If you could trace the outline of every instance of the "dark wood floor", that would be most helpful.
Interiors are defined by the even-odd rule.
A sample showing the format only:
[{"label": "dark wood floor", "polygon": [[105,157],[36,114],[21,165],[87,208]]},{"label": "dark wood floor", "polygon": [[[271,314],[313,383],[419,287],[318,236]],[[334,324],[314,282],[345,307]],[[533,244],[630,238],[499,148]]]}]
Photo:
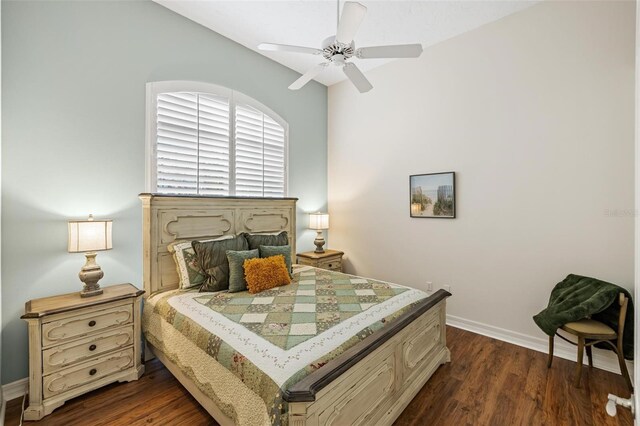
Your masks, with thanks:
[{"label": "dark wood floor", "polygon": [[[440,368],[397,420],[398,425],[632,425],[632,418],[628,410],[620,409],[616,418],[607,417],[604,408],[608,392],[628,397],[622,377],[602,370],[585,368],[582,389],[576,389],[571,385],[575,364],[556,357],[552,370],[546,369],[546,355],[541,353],[454,328],[448,327],[448,344],[452,353],[452,362]],[[28,425],[215,425],[214,421],[160,363],[155,360],[146,364],[147,371],[139,381],[123,384],[114,384],[72,400],[39,422],[29,422]],[[8,402],[5,424],[11,426],[19,424],[21,398]]]}]

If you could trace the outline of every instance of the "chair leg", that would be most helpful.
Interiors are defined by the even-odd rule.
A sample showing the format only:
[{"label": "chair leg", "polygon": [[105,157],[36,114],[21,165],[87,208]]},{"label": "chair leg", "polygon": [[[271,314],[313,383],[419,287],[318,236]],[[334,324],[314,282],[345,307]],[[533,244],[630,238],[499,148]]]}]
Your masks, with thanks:
[{"label": "chair leg", "polygon": [[624,378],[630,393],[633,393],[633,387],[630,378],[628,370],[625,362],[624,355],[622,351],[616,350],[620,367],[621,373],[621,374]]},{"label": "chair leg", "polygon": [[550,368],[552,364],[554,351],[554,337],[556,336],[549,336],[549,349],[548,362],[547,367]]},{"label": "chair leg", "polygon": [[577,360],[577,364],[575,382],[575,387],[578,388],[580,387],[580,383],[583,363],[584,348],[585,341],[583,337],[578,337],[578,345]]},{"label": "chair leg", "polygon": [[593,368],[593,363],[592,346],[590,345],[588,346],[586,346],[586,350],[588,359],[588,364],[590,369]]}]

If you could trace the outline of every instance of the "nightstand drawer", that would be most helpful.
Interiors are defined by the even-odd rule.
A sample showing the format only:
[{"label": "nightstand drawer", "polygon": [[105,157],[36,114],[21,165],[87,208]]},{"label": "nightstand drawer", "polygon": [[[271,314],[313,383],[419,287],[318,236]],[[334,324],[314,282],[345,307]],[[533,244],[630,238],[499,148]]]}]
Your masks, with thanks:
[{"label": "nightstand drawer", "polygon": [[335,257],[337,258],[323,260],[318,263],[318,268],[340,271],[342,270],[341,260],[339,257]]},{"label": "nightstand drawer", "polygon": [[43,382],[43,396],[47,398],[66,392],[78,387],[89,384],[110,375],[127,369],[134,366],[134,361],[133,348],[123,351],[115,352],[92,361],[86,362],[78,366],[71,367],[61,371],[44,377]]},{"label": "nightstand drawer", "polygon": [[307,265],[322,269],[342,272],[342,258],[345,252],[328,249],[321,253],[311,252],[297,253],[297,260],[298,264]]},{"label": "nightstand drawer", "polygon": [[133,322],[133,316],[132,303],[122,305],[77,316],[73,316],[52,322],[42,324],[42,344],[44,347],[63,342],[105,329]]},{"label": "nightstand drawer", "polygon": [[98,356],[117,349],[120,349],[133,344],[133,325],[107,331],[96,335],[65,344],[53,347],[43,351],[43,374],[49,374],[73,364]]},{"label": "nightstand drawer", "polygon": [[317,262],[316,261],[300,257],[298,257],[297,260],[297,264],[311,266],[316,266],[317,264]]}]

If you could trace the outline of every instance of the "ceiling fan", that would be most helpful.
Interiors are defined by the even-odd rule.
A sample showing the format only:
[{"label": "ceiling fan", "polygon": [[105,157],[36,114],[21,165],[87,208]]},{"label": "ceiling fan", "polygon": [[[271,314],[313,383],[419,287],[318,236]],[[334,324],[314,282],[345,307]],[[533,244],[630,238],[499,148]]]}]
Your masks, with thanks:
[{"label": "ceiling fan", "polygon": [[[352,62],[348,62],[351,58],[365,59],[388,58],[412,58],[419,57],[422,52],[422,44],[414,44],[365,47],[356,49],[353,39],[368,9],[360,3],[348,1],[344,3],[342,14],[338,19],[337,31],[335,36],[331,36],[324,40],[321,49],[280,44],[262,43],[257,47],[264,51],[276,51],[309,54],[322,56],[325,60],[308,71],[288,87],[292,90],[298,90],[318,75],[330,65],[341,67],[347,77],[362,94],[374,88],[358,67]],[[338,1],[338,17],[340,2]]]}]

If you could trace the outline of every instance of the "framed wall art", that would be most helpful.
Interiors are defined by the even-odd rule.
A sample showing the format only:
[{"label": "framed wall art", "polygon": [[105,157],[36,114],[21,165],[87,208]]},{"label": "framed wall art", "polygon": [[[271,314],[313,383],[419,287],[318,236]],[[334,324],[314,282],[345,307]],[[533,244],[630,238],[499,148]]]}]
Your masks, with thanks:
[{"label": "framed wall art", "polygon": [[410,175],[410,217],[417,218],[456,218],[455,199],[455,172],[444,172],[442,173],[437,173],[414,175]]}]

